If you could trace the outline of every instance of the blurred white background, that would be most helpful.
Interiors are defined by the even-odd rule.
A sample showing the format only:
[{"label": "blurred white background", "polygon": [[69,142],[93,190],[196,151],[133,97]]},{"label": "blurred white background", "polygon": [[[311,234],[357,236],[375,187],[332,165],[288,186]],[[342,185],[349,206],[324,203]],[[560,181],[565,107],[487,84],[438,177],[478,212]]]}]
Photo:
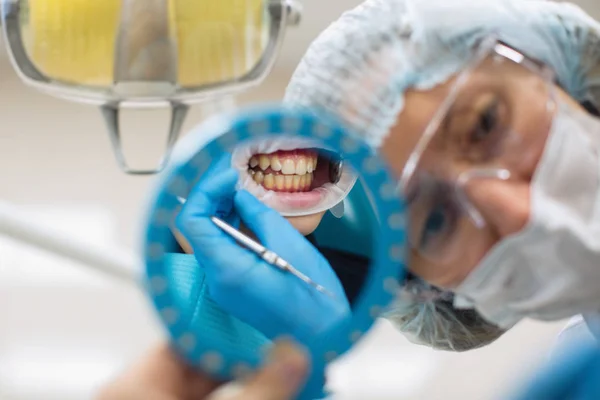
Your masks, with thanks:
[{"label": "blurred white background", "polygon": [[[163,338],[163,331],[145,297],[135,288],[117,284],[81,267],[36,251],[0,237],[0,400],[75,400],[92,398],[97,388]],[[126,176],[115,165],[104,126],[96,109],[53,99],[25,87],[17,78],[5,56],[0,56],[0,197],[21,207],[37,220],[100,246],[134,248],[138,245],[146,201],[153,182],[151,178]],[[331,379],[340,399],[496,399],[546,356],[564,322],[552,324],[524,323],[489,347],[464,354],[438,352],[410,344],[384,322],[380,322],[360,345],[331,369]],[[279,99],[293,69],[311,40],[344,10],[358,4],[358,0],[305,0],[305,22],[300,30],[290,30],[276,70],[262,86],[243,96],[243,103]],[[138,142],[137,154],[151,152],[159,141],[151,138],[166,127],[166,111],[128,113],[125,126]],[[187,120],[188,129],[203,119],[202,109],[196,109]],[[588,6],[598,2],[586,0]]]}]

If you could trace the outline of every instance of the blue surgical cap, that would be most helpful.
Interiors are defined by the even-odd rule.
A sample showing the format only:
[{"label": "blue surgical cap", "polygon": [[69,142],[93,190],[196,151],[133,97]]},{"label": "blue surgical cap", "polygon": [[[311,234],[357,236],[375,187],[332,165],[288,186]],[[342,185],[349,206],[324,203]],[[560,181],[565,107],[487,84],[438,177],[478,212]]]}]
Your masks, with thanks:
[{"label": "blue surgical cap", "polygon": [[560,86],[578,101],[600,102],[600,24],[575,5],[538,0],[367,0],[360,6],[346,13],[319,36],[309,48],[292,78],[284,100],[295,105],[321,108],[340,117],[366,138],[373,147],[379,147],[394,124],[403,107],[403,93],[409,88],[424,90],[444,82],[464,68],[471,59],[472,51],[476,44],[488,37],[493,36],[550,66],[557,75]]}]

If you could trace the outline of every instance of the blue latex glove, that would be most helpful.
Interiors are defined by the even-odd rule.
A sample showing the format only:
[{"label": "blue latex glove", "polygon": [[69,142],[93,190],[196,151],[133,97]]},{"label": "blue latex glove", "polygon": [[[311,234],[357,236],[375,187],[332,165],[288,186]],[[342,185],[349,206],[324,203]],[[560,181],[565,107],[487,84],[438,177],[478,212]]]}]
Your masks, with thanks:
[{"label": "blue latex glove", "polygon": [[583,346],[575,346],[568,355],[546,367],[541,372],[525,390],[517,396],[511,397],[516,400],[590,400],[600,399],[600,349],[595,345],[585,345]]},{"label": "blue latex glove", "polygon": [[[327,260],[286,220],[275,211],[264,205],[248,192],[244,190],[236,192],[235,188],[239,173],[230,167],[230,156],[222,159],[202,177],[190,194],[176,221],[177,227],[193,248],[198,263],[204,267],[211,297],[227,312],[252,326],[270,339],[289,334],[304,343],[317,339],[319,334],[349,319],[351,311],[342,286]],[[210,216],[217,216],[234,225],[238,224],[240,220],[253,232],[264,246],[278,254],[299,270],[335,294],[334,299],[313,289],[294,276],[264,262],[254,253],[242,247],[210,220]]]}]

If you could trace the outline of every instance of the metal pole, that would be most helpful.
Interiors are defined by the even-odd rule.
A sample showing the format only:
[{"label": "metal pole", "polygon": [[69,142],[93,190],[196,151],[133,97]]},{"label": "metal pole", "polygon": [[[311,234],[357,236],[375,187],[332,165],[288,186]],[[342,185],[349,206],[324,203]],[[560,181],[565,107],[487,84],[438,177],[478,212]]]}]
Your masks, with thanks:
[{"label": "metal pole", "polygon": [[25,216],[20,210],[0,201],[0,236],[5,236],[61,257],[72,260],[103,274],[124,283],[138,287],[142,262],[133,254],[125,252],[123,250],[95,248],[90,244],[81,242],[74,237],[68,236],[36,223]]}]

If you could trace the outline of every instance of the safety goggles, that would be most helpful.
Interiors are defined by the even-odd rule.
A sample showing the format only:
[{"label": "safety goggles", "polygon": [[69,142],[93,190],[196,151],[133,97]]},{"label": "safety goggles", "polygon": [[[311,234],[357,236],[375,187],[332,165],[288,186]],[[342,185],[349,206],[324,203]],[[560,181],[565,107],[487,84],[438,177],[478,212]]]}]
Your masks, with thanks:
[{"label": "safety goggles", "polygon": [[301,12],[300,5],[292,0],[32,0],[0,0],[3,29],[11,60],[20,77],[28,84],[44,92],[61,98],[100,106],[107,123],[118,161],[123,170],[130,173],[155,173],[166,163],[166,156],[157,170],[137,171],[128,167],[121,149],[118,109],[122,107],[172,107],[172,118],[166,154],[168,155],[179,133],[189,105],[242,90],[259,83],[272,68],[287,26],[299,24]]},{"label": "safety goggles", "polygon": [[434,115],[407,161],[401,179],[401,185],[409,203],[411,245],[421,256],[432,261],[444,263],[456,260],[468,252],[468,247],[478,231],[486,226],[486,220],[475,206],[470,202],[465,189],[468,185],[476,185],[483,179],[528,179],[543,151],[556,109],[553,90],[554,75],[550,69],[506,44],[489,38],[478,45],[474,62],[457,77],[445,100]]}]

